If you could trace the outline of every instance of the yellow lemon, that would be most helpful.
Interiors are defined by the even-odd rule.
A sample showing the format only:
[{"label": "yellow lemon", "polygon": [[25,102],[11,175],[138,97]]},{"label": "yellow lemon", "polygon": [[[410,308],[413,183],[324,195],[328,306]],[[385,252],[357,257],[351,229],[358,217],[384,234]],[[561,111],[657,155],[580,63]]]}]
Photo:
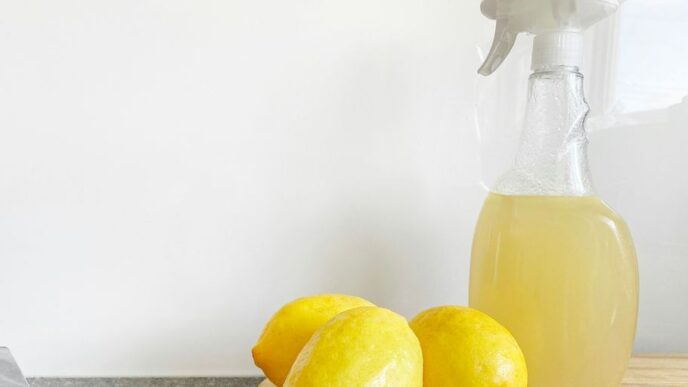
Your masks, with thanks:
[{"label": "yellow lemon", "polygon": [[404,318],[386,309],[374,307],[361,307],[344,312],[332,319],[312,336],[297,358],[285,382],[286,387],[422,387],[422,367],[423,361],[421,348],[418,340]]},{"label": "yellow lemon", "polygon": [[282,307],[271,319],[267,324],[252,351],[255,363],[275,385],[282,386],[294,361],[303,347],[317,329],[339,313],[354,308],[364,306],[372,306],[373,304],[361,298],[352,296],[332,294],[326,294],[301,298],[293,301]]},{"label": "yellow lemon", "polygon": [[527,387],[527,371],[524,357],[516,341],[506,328],[484,313],[471,308],[455,306],[444,306],[430,309],[421,313],[412,320],[410,325],[421,343],[424,359],[424,387],[431,387],[486,387],[490,386],[511,387]]}]

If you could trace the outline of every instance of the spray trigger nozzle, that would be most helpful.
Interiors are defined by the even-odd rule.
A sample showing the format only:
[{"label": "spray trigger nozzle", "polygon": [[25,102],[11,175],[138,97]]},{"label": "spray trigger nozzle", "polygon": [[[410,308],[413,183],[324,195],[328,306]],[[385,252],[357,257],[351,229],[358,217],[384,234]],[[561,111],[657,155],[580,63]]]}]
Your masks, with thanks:
[{"label": "spray trigger nozzle", "polygon": [[624,0],[482,0],[481,11],[486,17],[496,20],[494,39],[489,53],[478,72],[483,75],[488,75],[494,72],[501,64],[511,51],[518,35],[524,32],[535,34],[532,69],[544,66],[580,66],[582,54],[582,33],[585,29],[615,12]]}]

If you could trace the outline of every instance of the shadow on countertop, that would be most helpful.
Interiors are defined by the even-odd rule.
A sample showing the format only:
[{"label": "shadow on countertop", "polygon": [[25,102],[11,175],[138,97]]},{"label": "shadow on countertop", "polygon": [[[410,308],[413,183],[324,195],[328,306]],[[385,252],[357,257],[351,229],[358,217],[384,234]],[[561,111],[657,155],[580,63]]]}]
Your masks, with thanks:
[{"label": "shadow on countertop", "polygon": [[256,387],[261,382],[262,378],[240,378],[210,377],[154,378],[44,378],[29,378],[28,381],[31,387]]}]

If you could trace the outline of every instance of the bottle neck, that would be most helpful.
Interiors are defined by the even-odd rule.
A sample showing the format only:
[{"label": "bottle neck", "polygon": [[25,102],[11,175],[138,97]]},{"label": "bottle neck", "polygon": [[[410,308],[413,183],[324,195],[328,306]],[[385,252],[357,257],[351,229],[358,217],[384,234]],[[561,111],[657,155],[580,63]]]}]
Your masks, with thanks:
[{"label": "bottle neck", "polygon": [[520,146],[513,169],[501,178],[496,187],[495,192],[511,195],[585,196],[594,194],[587,159],[587,140],[584,124],[589,108],[583,94],[583,77],[576,67],[540,67],[530,76],[527,108]]}]

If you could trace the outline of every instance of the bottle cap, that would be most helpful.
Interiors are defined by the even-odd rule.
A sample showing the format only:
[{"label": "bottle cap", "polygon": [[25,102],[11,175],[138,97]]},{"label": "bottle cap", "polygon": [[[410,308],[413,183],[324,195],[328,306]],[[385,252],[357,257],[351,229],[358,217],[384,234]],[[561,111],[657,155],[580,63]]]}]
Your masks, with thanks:
[{"label": "bottle cap", "polygon": [[580,67],[583,57],[583,37],[581,32],[563,32],[545,33],[534,36],[533,45],[531,69],[534,70],[546,67],[557,66]]}]

